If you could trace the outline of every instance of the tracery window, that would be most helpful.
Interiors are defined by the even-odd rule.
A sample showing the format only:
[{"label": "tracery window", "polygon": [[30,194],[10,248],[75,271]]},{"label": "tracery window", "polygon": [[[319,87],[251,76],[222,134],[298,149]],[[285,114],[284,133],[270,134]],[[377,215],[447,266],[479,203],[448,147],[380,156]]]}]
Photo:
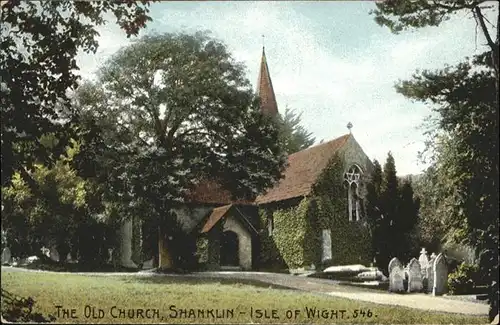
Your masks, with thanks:
[{"label": "tracery window", "polygon": [[344,182],[347,186],[348,204],[348,211],[349,221],[357,221],[361,219],[361,198],[359,192],[360,182],[362,171],[359,166],[353,164],[344,175]]}]

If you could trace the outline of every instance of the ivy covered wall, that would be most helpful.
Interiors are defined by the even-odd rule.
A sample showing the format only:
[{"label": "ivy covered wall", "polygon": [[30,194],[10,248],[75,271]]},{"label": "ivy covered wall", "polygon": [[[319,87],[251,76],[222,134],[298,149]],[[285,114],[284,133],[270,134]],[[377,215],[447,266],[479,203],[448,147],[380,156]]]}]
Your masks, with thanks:
[{"label": "ivy covered wall", "polygon": [[[364,217],[359,221],[355,222],[349,221],[347,206],[347,191],[343,183],[343,176],[344,172],[351,164],[356,163],[367,169],[362,161],[354,160],[350,157],[346,157],[342,160],[340,155],[335,155],[331,160],[327,168],[323,171],[313,189],[313,194],[316,204],[317,228],[320,233],[322,229],[331,229],[332,251],[332,257],[331,261],[324,261],[323,266],[333,265],[354,264],[361,264],[368,265],[372,260],[372,250],[369,230],[366,224]],[[366,173],[362,176],[361,183],[366,183],[369,173]]]},{"label": "ivy covered wall", "polygon": [[[310,267],[313,263],[316,267],[325,267],[331,265],[356,264],[369,264],[372,259],[372,253],[370,235],[364,221],[350,222],[347,213],[347,194],[343,184],[343,175],[346,163],[341,160],[339,155],[335,155],[320,176],[314,185],[310,196],[303,198],[300,203],[286,207],[274,208],[269,207],[261,208],[259,212],[261,224],[259,267],[268,269],[277,268],[293,269]],[[324,229],[331,230],[332,259],[322,262],[322,247],[321,236]],[[267,223],[271,214],[274,225],[272,236],[268,234]]]}]

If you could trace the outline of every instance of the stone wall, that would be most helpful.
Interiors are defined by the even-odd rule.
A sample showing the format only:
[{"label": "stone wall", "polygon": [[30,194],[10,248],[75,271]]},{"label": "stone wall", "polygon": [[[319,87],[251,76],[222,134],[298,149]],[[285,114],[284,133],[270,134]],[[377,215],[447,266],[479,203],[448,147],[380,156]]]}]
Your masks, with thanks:
[{"label": "stone wall", "polygon": [[373,170],[373,164],[368,156],[364,152],[359,143],[355,140],[353,136],[350,136],[347,141],[345,145],[342,147],[341,152],[344,157],[344,168],[345,170],[354,164],[357,164],[363,170],[364,174],[371,174]]},{"label": "stone wall", "polygon": [[242,268],[249,271],[252,267],[252,242],[251,233],[242,226],[241,222],[235,219],[231,214],[225,221],[223,228],[223,231],[231,231],[235,232],[238,236],[239,248],[239,263]]}]

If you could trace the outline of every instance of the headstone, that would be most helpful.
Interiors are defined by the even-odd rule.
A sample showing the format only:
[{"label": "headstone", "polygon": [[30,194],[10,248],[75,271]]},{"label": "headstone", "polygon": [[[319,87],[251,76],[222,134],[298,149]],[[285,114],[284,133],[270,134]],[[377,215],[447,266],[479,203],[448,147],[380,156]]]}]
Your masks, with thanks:
[{"label": "headstone", "polygon": [[423,286],[422,279],[422,274],[421,267],[417,259],[413,258],[408,265],[408,292],[418,292],[422,291]]},{"label": "headstone", "polygon": [[418,261],[420,265],[421,269],[422,276],[423,278],[426,276],[426,272],[427,266],[429,262],[427,254],[427,252],[424,247],[423,249],[422,247]]},{"label": "headstone", "polygon": [[27,258],[26,261],[27,264],[30,264],[40,259],[38,258],[40,257],[35,256],[31,256]]},{"label": "headstone", "polygon": [[113,261],[113,256],[114,248],[109,248],[108,251],[108,260],[107,262],[111,264]]},{"label": "headstone", "polygon": [[444,255],[440,253],[436,258],[433,264],[433,272],[434,282],[432,292],[433,296],[440,295],[446,293],[447,289],[448,269]]},{"label": "headstone", "polygon": [[397,258],[394,258],[390,261],[389,266],[389,291],[392,292],[403,292],[404,290],[404,282],[403,284],[404,276],[404,270],[401,263]]},{"label": "headstone", "polygon": [[45,247],[43,247],[40,249],[42,254],[48,257],[50,257],[50,250],[44,246]]},{"label": "headstone", "polygon": [[52,247],[49,251],[49,258],[54,261],[59,262],[59,254],[56,248],[54,247]]},{"label": "headstone", "polygon": [[353,265],[331,266],[323,270],[324,273],[339,273],[346,272],[359,273],[367,271],[370,271],[370,268],[360,264],[356,264],[354,265]]},{"label": "headstone", "polygon": [[398,266],[402,268],[403,266],[401,262],[395,257],[394,258],[393,257],[389,263],[388,268],[389,275],[390,274],[392,269],[396,266]]},{"label": "headstone", "polygon": [[5,247],[2,252],[1,263],[2,265],[6,264],[10,264],[11,262],[12,254],[11,256],[11,251],[9,247]]},{"label": "headstone", "polygon": [[154,258],[149,259],[151,260],[146,261],[143,263],[143,267],[141,268],[145,269],[149,269],[153,268],[153,266]]},{"label": "headstone", "polygon": [[360,280],[367,281],[387,281],[387,279],[380,270],[372,270],[368,271],[359,273],[356,277]]},{"label": "headstone", "polygon": [[427,287],[426,285],[427,291],[428,293],[432,293],[432,291],[434,284],[433,264],[436,258],[431,255],[431,259],[430,259],[426,269],[426,279]]}]

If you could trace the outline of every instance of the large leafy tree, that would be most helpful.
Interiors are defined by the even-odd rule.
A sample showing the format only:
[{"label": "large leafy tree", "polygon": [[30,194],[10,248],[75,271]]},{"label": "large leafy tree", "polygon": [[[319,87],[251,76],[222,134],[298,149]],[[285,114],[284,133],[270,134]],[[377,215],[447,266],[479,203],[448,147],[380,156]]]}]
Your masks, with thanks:
[{"label": "large leafy tree", "polygon": [[[37,161],[46,164],[56,161],[72,137],[77,137],[87,130],[79,130],[77,117],[67,114],[63,116],[60,112],[68,110],[68,91],[75,88],[78,82],[76,55],[81,50],[88,53],[95,52],[98,46],[96,27],[105,23],[104,16],[108,12],[114,14],[116,21],[128,36],[136,35],[149,19],[147,15],[147,6],[150,1],[127,1],[123,2],[111,1],[28,1],[10,0],[1,2],[1,65],[0,69],[1,127],[1,163],[2,187],[10,182],[12,176],[16,170],[35,192],[36,184],[29,174]],[[40,144],[40,139],[47,134],[55,134],[58,140],[58,145],[49,149]]]},{"label": "large leafy tree", "polygon": [[160,268],[176,267],[183,250],[180,241],[183,235],[178,220],[170,211],[184,201],[193,185],[204,179],[213,180],[232,192],[235,198],[251,199],[281,177],[285,159],[279,144],[277,127],[271,120],[261,114],[258,102],[240,64],[234,61],[223,44],[200,33],[194,35],[168,34],[144,37],[120,51],[107,62],[100,72],[98,82],[81,88],[77,98],[77,105],[101,131],[101,142],[88,142],[82,152],[79,168],[108,185],[109,193],[139,211],[138,215],[160,225],[160,244],[169,253],[160,255]]},{"label": "large leafy tree", "polygon": [[278,122],[280,133],[279,139],[282,144],[282,146],[287,153],[290,154],[303,150],[311,146],[315,142],[315,138],[312,135],[312,133],[307,131],[301,124],[301,114],[287,107],[283,116],[280,116]]},{"label": "large leafy tree", "polygon": [[[50,169],[40,164],[35,164],[35,169],[31,176],[42,196],[38,198],[22,178],[19,173],[15,173],[10,186],[2,188],[2,199],[4,206],[2,217],[2,228],[5,232],[7,245],[12,248],[14,254],[19,257],[24,257],[35,254],[39,255],[41,246],[55,247],[60,255],[60,261],[64,262],[67,254],[71,251],[73,257],[79,256],[80,260],[87,264],[95,261],[100,257],[107,257],[107,248],[113,244],[112,218],[103,218],[106,212],[106,207],[100,199],[104,189],[90,181],[79,178],[69,164],[78,149],[77,143],[72,148],[68,148],[66,157],[59,159]],[[105,243],[105,237],[111,238],[107,243],[108,247],[98,246]],[[54,138],[49,142],[45,136],[41,143],[54,142]]]},{"label": "large leafy tree", "polygon": [[[412,80],[398,83],[397,90],[408,98],[429,103],[435,107],[437,117],[430,134],[440,140],[438,143],[431,141],[431,152],[435,153],[430,177],[436,186],[442,188],[436,193],[446,202],[445,207],[449,216],[443,219],[446,228],[450,230],[455,241],[467,243],[477,248],[481,260],[480,264],[482,275],[490,282],[490,316],[491,320],[498,312],[498,125],[499,62],[500,13],[497,2],[468,0],[452,1],[418,1],[410,2],[393,0],[377,4],[377,8],[374,12],[376,21],[397,33],[403,30],[431,26],[439,26],[442,22],[458,12],[470,11],[486,41],[487,51],[454,67],[450,67],[437,71],[425,71],[415,74]],[[492,10],[496,18],[496,26],[490,23],[487,17],[487,10]]]}]

